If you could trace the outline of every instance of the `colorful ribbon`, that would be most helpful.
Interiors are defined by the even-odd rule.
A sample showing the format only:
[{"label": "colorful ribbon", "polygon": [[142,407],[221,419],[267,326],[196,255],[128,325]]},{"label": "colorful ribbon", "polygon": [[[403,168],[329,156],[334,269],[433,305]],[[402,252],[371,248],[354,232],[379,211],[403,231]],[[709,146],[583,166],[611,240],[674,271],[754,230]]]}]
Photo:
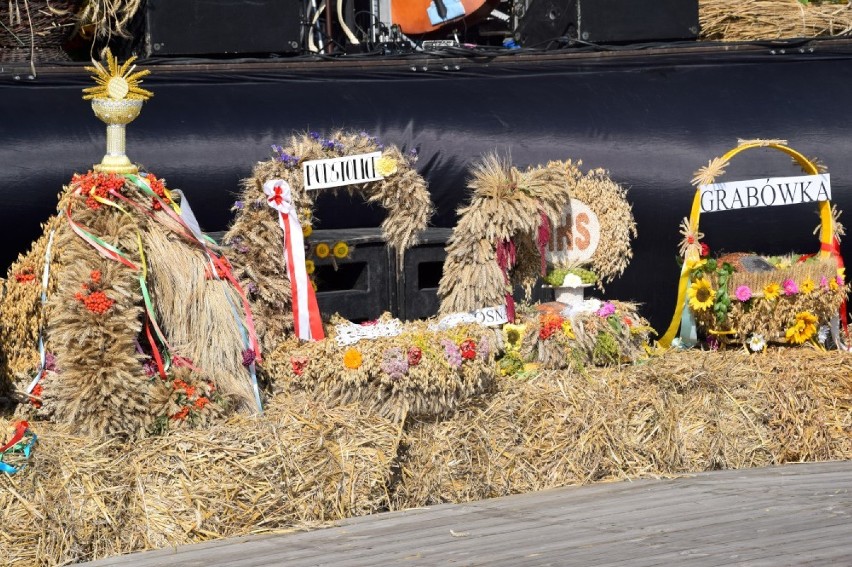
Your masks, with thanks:
[{"label": "colorful ribbon", "polygon": [[[47,290],[49,282],[49,271],[52,247],[56,230],[51,230],[45,252],[44,266],[43,270],[42,281],[41,306],[43,311],[46,307],[47,299]],[[44,374],[46,363],[46,350],[44,342],[44,331],[43,326],[40,321],[38,343],[40,361],[39,368],[35,377],[25,389],[26,394],[30,395]]]},{"label": "colorful ribbon", "polygon": [[3,459],[6,453],[15,452],[21,452],[27,461],[30,457],[32,449],[37,441],[37,436],[29,430],[29,425],[27,421],[21,421],[16,424],[15,431],[11,439],[0,448],[0,473],[5,473],[11,475],[20,471],[24,466],[16,467],[4,462]]},{"label": "colorful ribbon", "polygon": [[297,336],[303,340],[319,340],[324,338],[319,310],[313,288],[309,280],[305,265],[304,243],[302,230],[293,201],[291,189],[286,181],[278,179],[265,181],[263,186],[264,192],[267,196],[267,204],[278,212],[279,224],[284,232],[284,244],[286,256],[286,266],[291,284],[295,331]]}]

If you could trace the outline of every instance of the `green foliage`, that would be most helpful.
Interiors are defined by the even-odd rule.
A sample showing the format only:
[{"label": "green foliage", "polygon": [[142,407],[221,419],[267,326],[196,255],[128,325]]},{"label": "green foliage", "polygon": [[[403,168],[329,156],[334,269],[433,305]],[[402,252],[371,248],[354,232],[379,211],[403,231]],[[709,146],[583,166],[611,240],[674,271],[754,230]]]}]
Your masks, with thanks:
[{"label": "green foliage", "polygon": [[611,335],[604,331],[600,331],[597,336],[592,355],[592,362],[596,365],[604,366],[609,365],[614,365],[619,362],[621,353],[617,340]]},{"label": "green foliage", "polygon": [[584,268],[576,267],[574,268],[555,268],[550,271],[544,279],[550,285],[557,287],[562,286],[564,279],[566,275],[573,274],[579,277],[583,284],[594,284],[598,279],[597,275],[593,272]]}]

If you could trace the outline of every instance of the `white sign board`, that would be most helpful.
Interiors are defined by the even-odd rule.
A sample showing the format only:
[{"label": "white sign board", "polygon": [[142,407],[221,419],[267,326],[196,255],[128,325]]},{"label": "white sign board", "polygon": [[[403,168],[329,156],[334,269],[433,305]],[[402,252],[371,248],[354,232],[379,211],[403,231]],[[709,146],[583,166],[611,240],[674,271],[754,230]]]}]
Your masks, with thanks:
[{"label": "white sign board", "polygon": [[788,177],[768,178],[703,185],[699,186],[700,196],[700,211],[704,213],[750,208],[808,203],[831,200],[830,174]]},{"label": "white sign board", "polygon": [[384,179],[377,171],[376,162],[381,156],[381,152],[374,152],[367,154],[361,154],[327,159],[307,161],[303,163],[303,177],[305,190],[313,190],[364,183]]},{"label": "white sign board", "polygon": [[546,260],[552,264],[563,265],[578,265],[591,259],[598,247],[601,235],[599,219],[586,203],[571,198],[569,206],[564,209],[557,226],[554,227],[546,251]]},{"label": "white sign board", "polygon": [[430,324],[429,329],[432,331],[447,330],[461,324],[478,324],[482,326],[498,326],[508,322],[505,304],[499,306],[483,308],[469,313],[456,313],[448,315],[442,318],[436,323]]}]

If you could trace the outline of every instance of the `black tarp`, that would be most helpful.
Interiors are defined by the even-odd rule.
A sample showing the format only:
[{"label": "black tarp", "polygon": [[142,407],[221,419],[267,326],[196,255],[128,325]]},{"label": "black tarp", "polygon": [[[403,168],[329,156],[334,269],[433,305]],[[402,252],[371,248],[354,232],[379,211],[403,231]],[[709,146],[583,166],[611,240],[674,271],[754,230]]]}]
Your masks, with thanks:
[{"label": "black tarp", "polygon": [[[639,229],[634,260],[624,276],[607,290],[611,297],[642,301],[654,325],[663,331],[674,305],[678,270],[675,262],[679,221],[687,215],[693,192],[689,182],[697,168],[736,145],[738,138],[782,138],[807,156],[819,157],[830,170],[835,201],[841,209],[852,209],[852,108],[852,43],[838,40],[767,45],[712,46],[489,58],[424,58],[307,62],[296,60],[229,62],[149,61],[153,73],[144,83],[156,94],[128,129],[128,156],[187,193],[205,230],[225,229],[236,190],[255,162],[270,157],[270,145],[283,143],[291,131],[314,130],[324,133],[335,127],[366,131],[389,143],[420,151],[419,170],[426,178],[438,210],[433,223],[443,228],[454,225],[456,208],[465,198],[468,165],[483,154],[497,149],[520,166],[567,158],[583,160],[584,167],[606,167],[614,179],[628,187]],[[55,210],[56,194],[75,171],[85,171],[104,154],[105,129],[81,98],[80,89],[91,84],[81,66],[43,69],[34,81],[10,72],[0,73],[0,243],[0,265],[7,266],[38,234],[39,224]],[[702,224],[708,244],[717,251],[816,252],[816,207],[804,205],[705,215]],[[787,156],[767,150],[752,150],[736,158],[725,179],[798,174]],[[383,213],[342,198],[320,202],[321,228],[378,226]]]}]

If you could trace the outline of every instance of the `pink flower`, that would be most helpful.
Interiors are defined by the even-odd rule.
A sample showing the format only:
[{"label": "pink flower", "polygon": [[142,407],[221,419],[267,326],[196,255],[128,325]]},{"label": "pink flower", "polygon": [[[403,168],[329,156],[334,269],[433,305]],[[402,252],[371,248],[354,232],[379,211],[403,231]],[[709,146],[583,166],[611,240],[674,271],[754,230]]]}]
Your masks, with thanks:
[{"label": "pink flower", "polygon": [[614,314],[616,310],[615,306],[612,302],[607,302],[595,313],[600,317],[607,317]]},{"label": "pink flower", "polygon": [[744,302],[748,301],[752,296],[752,292],[747,285],[742,285],[736,288],[735,295],[739,301]]},{"label": "pink flower", "polygon": [[786,279],[783,283],[784,294],[790,296],[799,293],[799,289],[795,281],[791,279]]},{"label": "pink flower", "polygon": [[826,289],[828,288],[828,280],[826,276],[822,276],[820,280],[820,287]]},{"label": "pink flower", "polygon": [[836,284],[837,282],[838,286],[843,286],[844,284],[844,280],[841,276],[837,275],[835,279],[836,279]]}]

